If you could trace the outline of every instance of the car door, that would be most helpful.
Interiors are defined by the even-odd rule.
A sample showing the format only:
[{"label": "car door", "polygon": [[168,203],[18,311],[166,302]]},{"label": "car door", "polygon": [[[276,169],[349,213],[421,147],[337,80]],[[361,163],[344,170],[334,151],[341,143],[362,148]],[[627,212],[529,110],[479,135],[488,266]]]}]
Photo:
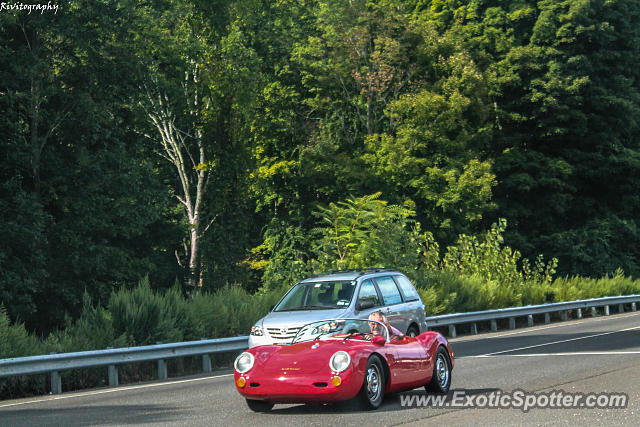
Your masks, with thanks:
[{"label": "car door", "polygon": [[404,338],[392,341],[387,344],[394,351],[396,359],[392,371],[392,383],[394,391],[405,389],[414,388],[425,384],[427,379],[431,374],[432,370],[429,369],[430,363],[430,359],[422,344],[417,338],[406,336]]},{"label": "car door", "polygon": [[407,312],[403,308],[403,303],[402,296],[395,282],[391,276],[382,276],[374,279],[382,297],[384,307],[383,311],[389,323],[403,333],[406,333],[408,328],[410,319]]}]

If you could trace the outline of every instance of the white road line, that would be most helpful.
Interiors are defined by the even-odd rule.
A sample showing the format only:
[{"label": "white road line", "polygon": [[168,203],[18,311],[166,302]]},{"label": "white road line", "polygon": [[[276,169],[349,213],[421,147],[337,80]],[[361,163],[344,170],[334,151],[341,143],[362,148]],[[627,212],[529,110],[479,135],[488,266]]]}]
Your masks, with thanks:
[{"label": "white road line", "polygon": [[580,337],[573,338],[545,343],[528,346],[512,349],[489,353],[488,353],[483,356],[490,356],[495,355],[517,351],[546,346],[561,343],[574,341],[586,339],[601,336],[613,334],[627,331],[640,329],[640,326],[635,326],[637,327],[628,328],[617,331],[613,331],[601,333]]},{"label": "white road line", "polygon": [[497,355],[484,355],[468,356],[457,358],[457,360],[461,359],[470,358],[483,358],[506,357],[539,357],[562,356],[573,356],[596,355],[596,356],[603,355],[635,355],[640,354],[640,351],[602,351],[598,352],[577,352],[555,353],[520,354],[512,355],[507,354]]},{"label": "white road line", "polygon": [[54,401],[79,397],[83,397],[117,392],[162,386],[167,385],[185,383],[208,380],[224,377],[232,376],[235,374],[223,374],[221,375],[183,380],[171,381],[133,386],[121,387],[105,390],[80,393],[75,393],[71,395],[67,395],[54,397],[44,397],[40,399],[6,404],[0,404],[0,408],[3,408],[21,405]]},{"label": "white road line", "polygon": [[478,335],[476,336],[467,336],[449,340],[451,343],[484,340],[522,334],[532,332],[561,327],[568,327],[576,325],[580,325],[586,323],[596,323],[601,321],[621,319],[636,316],[640,316],[640,311],[628,314],[612,315],[595,319],[585,319],[578,321],[573,321],[569,323],[563,323],[546,326],[526,328],[521,330],[497,335],[487,336]]}]

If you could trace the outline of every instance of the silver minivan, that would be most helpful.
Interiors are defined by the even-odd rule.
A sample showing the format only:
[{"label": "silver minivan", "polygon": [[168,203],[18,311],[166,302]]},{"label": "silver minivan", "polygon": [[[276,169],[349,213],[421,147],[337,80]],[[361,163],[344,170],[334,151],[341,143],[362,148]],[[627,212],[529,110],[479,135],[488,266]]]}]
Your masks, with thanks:
[{"label": "silver minivan", "polygon": [[251,329],[249,347],[268,344],[289,344],[302,326],[309,323],[326,319],[347,318],[356,318],[367,319],[372,312],[382,311],[391,325],[410,336],[414,336],[427,330],[424,306],[416,289],[405,275],[397,271],[381,269],[356,271],[339,271],[306,279],[293,286],[274,307],[272,311],[256,323]]}]

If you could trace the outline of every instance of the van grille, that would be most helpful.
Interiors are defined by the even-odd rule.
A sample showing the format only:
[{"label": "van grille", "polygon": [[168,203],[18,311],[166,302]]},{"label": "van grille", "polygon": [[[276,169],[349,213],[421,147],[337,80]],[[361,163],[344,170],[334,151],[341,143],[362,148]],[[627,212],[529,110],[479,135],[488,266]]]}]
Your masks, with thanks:
[{"label": "van grille", "polygon": [[300,327],[293,327],[291,328],[267,328],[267,331],[270,336],[275,339],[290,342],[295,336],[300,329]]}]

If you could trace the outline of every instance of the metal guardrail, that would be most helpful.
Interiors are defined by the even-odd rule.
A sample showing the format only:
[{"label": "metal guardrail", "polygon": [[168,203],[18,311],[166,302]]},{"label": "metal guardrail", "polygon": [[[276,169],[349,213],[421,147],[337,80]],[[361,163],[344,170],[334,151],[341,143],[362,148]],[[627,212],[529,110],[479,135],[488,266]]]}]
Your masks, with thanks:
[{"label": "metal guardrail", "polygon": [[167,379],[167,370],[166,359],[188,356],[202,356],[203,372],[212,372],[210,354],[233,351],[240,351],[248,348],[248,336],[235,337],[166,344],[160,344],[136,347],[99,350],[4,359],[0,359],[0,377],[19,375],[43,373],[50,373],[51,391],[55,395],[61,393],[61,380],[59,372],[64,370],[91,367],[108,366],[109,386],[118,386],[118,377],[117,364],[151,361],[158,361],[158,379]]},{"label": "metal guardrail", "polygon": [[582,309],[591,308],[591,316],[596,316],[596,307],[604,307],[604,315],[610,315],[610,306],[618,306],[618,312],[624,312],[624,304],[630,304],[632,312],[637,310],[637,303],[640,299],[640,295],[630,295],[624,296],[608,297],[538,305],[489,310],[484,311],[450,314],[428,317],[426,318],[428,327],[449,326],[449,336],[456,337],[456,325],[471,323],[471,333],[477,334],[477,322],[491,321],[491,332],[497,331],[497,320],[504,319],[509,319],[509,329],[515,329],[515,318],[527,316],[528,320],[528,326],[533,326],[534,322],[533,315],[544,314],[544,324],[550,323],[550,314],[554,312],[561,312],[561,320],[567,320],[569,310],[574,310],[578,319],[583,317]]},{"label": "metal guardrail", "polygon": [[[62,391],[60,371],[80,368],[108,366],[109,386],[118,386],[118,372],[117,368],[118,364],[148,361],[157,361],[158,379],[167,379],[167,359],[186,356],[202,356],[203,372],[212,371],[210,354],[223,352],[240,351],[248,348],[248,336],[235,337],[135,347],[13,358],[0,360],[0,377],[42,373],[50,373],[51,393],[58,394]],[[557,303],[435,316],[426,317],[428,328],[449,326],[449,336],[456,337],[456,325],[471,323],[471,332],[477,335],[477,322],[491,321],[491,331],[497,331],[497,320],[509,318],[509,328],[514,329],[516,325],[515,318],[527,316],[529,327],[534,325],[533,315],[544,314],[544,323],[550,323],[550,313],[561,312],[561,320],[567,320],[569,310],[575,310],[577,318],[582,318],[582,309],[591,308],[591,315],[596,316],[596,307],[604,307],[604,315],[610,315],[610,306],[618,306],[618,312],[624,312],[624,304],[631,304],[631,311],[636,311],[640,295],[609,297]]]}]

